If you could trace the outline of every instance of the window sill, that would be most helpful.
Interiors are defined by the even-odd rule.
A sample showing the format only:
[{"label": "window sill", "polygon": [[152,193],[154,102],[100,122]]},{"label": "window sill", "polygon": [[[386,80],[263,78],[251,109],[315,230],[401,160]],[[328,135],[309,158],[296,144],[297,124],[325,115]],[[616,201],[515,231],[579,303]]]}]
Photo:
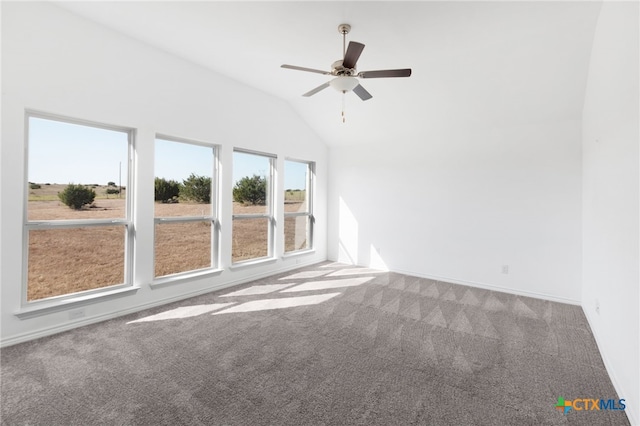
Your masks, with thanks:
[{"label": "window sill", "polygon": [[22,320],[50,314],[63,311],[67,311],[71,309],[134,294],[141,288],[137,286],[123,288],[81,296],[74,297],[54,302],[34,302],[36,305],[23,308],[13,314]]},{"label": "window sill", "polygon": [[282,255],[282,259],[284,260],[286,259],[293,258],[306,255],[315,254],[316,250],[312,248],[310,249],[300,250],[296,251],[288,252]]},{"label": "window sill", "polygon": [[189,272],[170,275],[159,278],[153,281],[150,285],[151,288],[157,288],[162,287],[173,284],[183,283],[187,281],[191,281],[195,279],[206,278],[218,275],[222,273],[224,269],[208,269],[203,271]]},{"label": "window sill", "polygon": [[231,270],[244,268],[246,267],[259,265],[272,263],[278,260],[274,257],[270,257],[266,258],[262,258],[243,261],[232,264],[229,268]]}]

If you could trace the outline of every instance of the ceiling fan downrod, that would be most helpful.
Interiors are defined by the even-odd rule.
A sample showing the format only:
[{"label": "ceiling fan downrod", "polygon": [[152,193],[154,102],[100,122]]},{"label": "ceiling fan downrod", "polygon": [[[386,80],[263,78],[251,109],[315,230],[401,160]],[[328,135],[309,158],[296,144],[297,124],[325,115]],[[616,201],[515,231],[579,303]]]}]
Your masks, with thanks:
[{"label": "ceiling fan downrod", "polygon": [[342,55],[343,59],[346,54],[346,35],[350,32],[351,28],[352,27],[348,24],[340,24],[338,27],[338,32],[342,34],[343,38],[343,51]]}]

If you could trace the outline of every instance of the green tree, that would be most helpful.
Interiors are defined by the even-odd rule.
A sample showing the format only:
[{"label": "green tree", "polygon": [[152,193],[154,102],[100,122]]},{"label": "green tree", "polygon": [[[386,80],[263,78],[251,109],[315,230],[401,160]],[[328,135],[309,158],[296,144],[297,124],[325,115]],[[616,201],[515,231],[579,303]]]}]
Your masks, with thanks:
[{"label": "green tree", "polygon": [[166,203],[172,201],[179,196],[180,192],[180,183],[174,180],[168,180],[161,178],[155,177],[155,201],[160,201]]},{"label": "green tree", "polygon": [[246,176],[240,179],[235,185],[233,189],[233,197],[234,201],[246,204],[252,204],[254,205],[259,204],[264,205],[266,202],[267,182],[265,177],[254,174],[252,177]]},{"label": "green tree", "polygon": [[69,184],[64,190],[58,193],[58,197],[63,203],[71,208],[78,210],[82,208],[85,205],[93,203],[96,195],[95,191],[82,185]]},{"label": "green tree", "polygon": [[212,180],[211,177],[203,176],[199,176],[192,173],[187,179],[183,180],[183,184],[180,188],[180,197],[189,200],[201,203],[210,203],[211,199],[211,184]]}]

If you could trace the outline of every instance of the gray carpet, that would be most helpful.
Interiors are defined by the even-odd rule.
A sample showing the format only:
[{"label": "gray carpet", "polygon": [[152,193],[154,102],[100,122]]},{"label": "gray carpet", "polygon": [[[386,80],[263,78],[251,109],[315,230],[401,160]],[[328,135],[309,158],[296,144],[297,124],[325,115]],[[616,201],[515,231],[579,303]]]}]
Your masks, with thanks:
[{"label": "gray carpet", "polygon": [[2,425],[494,425],[543,425],[547,424],[628,425],[623,411],[571,411],[565,415],[554,407],[559,398],[618,398],[604,367],[581,307],[539,300],[392,273],[375,273],[361,268],[325,263],[263,280],[3,349],[1,353]]}]

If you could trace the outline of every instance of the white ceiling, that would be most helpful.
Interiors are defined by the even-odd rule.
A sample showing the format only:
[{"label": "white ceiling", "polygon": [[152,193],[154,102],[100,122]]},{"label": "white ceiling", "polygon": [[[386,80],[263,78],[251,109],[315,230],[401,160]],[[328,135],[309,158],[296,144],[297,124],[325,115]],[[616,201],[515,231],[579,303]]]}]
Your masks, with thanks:
[{"label": "white ceiling", "polygon": [[[580,119],[592,40],[600,2],[327,2],[174,2],[153,2],[55,2],[64,8],[173,54],[286,100],[313,129],[330,145],[422,140],[442,129],[486,124],[515,125],[551,120]],[[307,99],[300,95],[330,79],[324,75],[281,69],[283,63],[327,70],[342,54],[342,39],[336,28],[343,22],[353,27],[347,38],[366,45],[358,64],[358,71],[393,68],[413,68],[411,78],[369,79],[360,82],[374,97],[364,103],[351,92],[346,98],[346,124],[341,123],[342,94],[329,88]]]}]

